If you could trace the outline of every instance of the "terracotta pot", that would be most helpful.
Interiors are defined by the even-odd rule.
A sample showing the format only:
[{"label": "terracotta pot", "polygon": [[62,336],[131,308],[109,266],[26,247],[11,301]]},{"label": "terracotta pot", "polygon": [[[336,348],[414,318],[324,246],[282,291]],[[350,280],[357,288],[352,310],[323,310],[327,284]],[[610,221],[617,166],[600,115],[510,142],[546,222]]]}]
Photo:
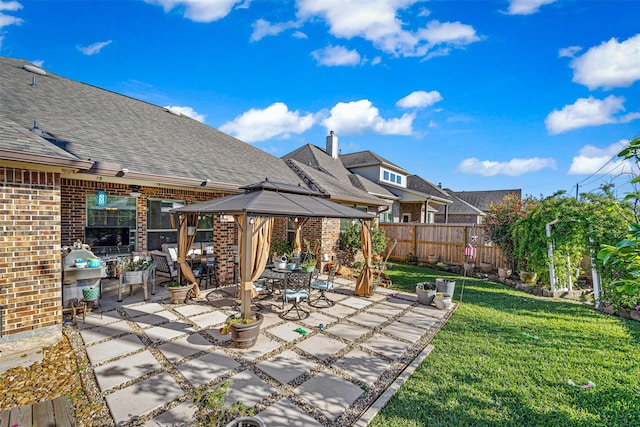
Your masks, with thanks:
[{"label": "terracotta pot", "polygon": [[493,269],[493,265],[491,263],[481,262],[480,264],[480,268],[482,272],[486,273],[490,273]]},{"label": "terracotta pot", "polygon": [[248,324],[244,323],[234,323],[229,325],[229,329],[231,332],[231,336],[234,347],[237,348],[244,349],[252,347],[257,341],[260,331],[260,327],[264,318],[261,313],[255,313],[256,317],[256,321]]},{"label": "terracotta pot", "polygon": [[166,288],[169,294],[170,302],[173,304],[180,304],[185,303],[188,293],[192,287],[192,285],[185,285],[187,286],[175,287],[168,287]]},{"label": "terracotta pot", "polygon": [[440,260],[440,256],[438,255],[428,255],[427,258],[428,263],[433,264],[437,264]]}]

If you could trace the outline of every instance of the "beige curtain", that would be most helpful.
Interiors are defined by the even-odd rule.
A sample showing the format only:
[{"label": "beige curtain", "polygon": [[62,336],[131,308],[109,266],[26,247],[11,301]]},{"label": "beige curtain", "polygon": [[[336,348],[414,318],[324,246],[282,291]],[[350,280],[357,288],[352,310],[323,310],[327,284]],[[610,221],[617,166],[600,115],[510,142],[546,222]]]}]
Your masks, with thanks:
[{"label": "beige curtain", "polygon": [[307,222],[307,218],[303,219],[299,219],[298,221],[294,221],[295,227],[294,241],[294,245],[293,249],[294,253],[303,253],[303,241],[301,232],[303,225]]},{"label": "beige curtain", "polygon": [[264,270],[269,259],[269,254],[271,238],[271,234],[273,226],[273,218],[259,217],[248,217],[245,215],[240,215],[238,219],[239,226],[239,271],[241,284],[239,290],[242,301],[242,315],[247,319],[250,315],[250,300],[258,294],[253,287],[253,282],[258,279]]},{"label": "beige curtain", "polygon": [[365,260],[365,264],[356,282],[355,293],[358,296],[370,296],[373,279],[373,275],[371,263],[372,250],[371,249],[372,245],[371,220],[363,220],[361,233],[362,249],[363,255]]},{"label": "beige curtain", "polygon": [[[181,274],[187,281],[193,284],[193,286],[189,293],[189,297],[199,297],[200,291],[193,273],[190,266],[186,261],[187,254],[189,251],[195,240],[198,221],[198,214],[179,214],[177,218],[178,244],[178,254],[177,261],[179,265]],[[172,214],[171,219],[172,225],[175,229],[176,227],[174,216]],[[191,235],[188,234],[189,227],[193,227],[194,233]]]}]

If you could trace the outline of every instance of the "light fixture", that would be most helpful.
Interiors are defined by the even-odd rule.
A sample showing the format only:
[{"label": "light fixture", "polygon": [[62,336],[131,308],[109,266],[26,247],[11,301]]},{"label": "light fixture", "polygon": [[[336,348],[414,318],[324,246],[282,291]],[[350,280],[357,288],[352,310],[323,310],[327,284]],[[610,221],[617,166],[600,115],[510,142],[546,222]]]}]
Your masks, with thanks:
[{"label": "light fixture", "polygon": [[129,172],[129,169],[125,168],[123,168],[117,172],[116,175],[118,177],[122,177],[127,173]]},{"label": "light fixture", "polygon": [[203,181],[200,185],[202,187],[208,186],[206,185],[212,181],[209,179],[207,179]]},{"label": "light fixture", "polygon": [[136,185],[132,185],[128,188],[130,189],[129,194],[132,197],[137,198],[141,196],[140,187],[141,186]]}]

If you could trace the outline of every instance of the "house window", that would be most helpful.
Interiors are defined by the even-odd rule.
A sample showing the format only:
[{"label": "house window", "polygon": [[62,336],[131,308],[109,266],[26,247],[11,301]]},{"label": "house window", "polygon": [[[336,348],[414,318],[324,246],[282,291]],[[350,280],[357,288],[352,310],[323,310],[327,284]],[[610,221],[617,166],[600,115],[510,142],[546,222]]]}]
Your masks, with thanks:
[{"label": "house window", "polygon": [[396,175],[395,173],[391,173],[390,176],[390,180],[391,182],[395,182],[396,180]]},{"label": "house window", "polygon": [[397,184],[401,184],[402,183],[402,179],[401,175],[397,175],[396,178],[396,182]]},{"label": "house window", "polygon": [[136,197],[108,196],[105,204],[100,203],[94,195],[86,195],[87,220],[84,239],[86,243],[90,245],[96,254],[123,253],[129,253],[134,250],[136,238]]},{"label": "house window", "polygon": [[387,212],[381,212],[379,215],[380,222],[393,222],[392,216],[391,212]]},{"label": "house window", "polygon": [[286,238],[287,242],[292,243],[293,243],[295,237],[295,233],[296,225],[293,219],[292,218],[288,218],[286,224]]},{"label": "house window", "polygon": [[[185,206],[185,201],[148,199],[147,204],[147,250],[160,250],[163,243],[177,243],[177,231],[171,226],[170,211],[172,209]],[[201,215],[198,220],[198,228],[196,232],[196,242],[213,242],[213,215]]]},{"label": "house window", "polygon": [[383,173],[383,180],[388,181],[389,181],[389,171],[386,171],[386,169]]},{"label": "house window", "polygon": [[409,213],[403,213],[402,217],[402,221],[403,223],[407,223],[411,222],[411,214]]}]

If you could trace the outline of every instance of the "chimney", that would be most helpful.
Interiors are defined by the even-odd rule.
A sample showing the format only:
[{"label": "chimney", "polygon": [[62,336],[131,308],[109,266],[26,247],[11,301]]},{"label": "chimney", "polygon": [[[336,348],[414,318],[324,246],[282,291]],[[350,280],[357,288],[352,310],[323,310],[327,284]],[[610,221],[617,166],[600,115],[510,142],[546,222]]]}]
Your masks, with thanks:
[{"label": "chimney", "polygon": [[329,136],[326,137],[326,153],[330,155],[332,158],[337,159],[339,154],[338,145],[338,138],[335,134],[333,130],[331,130]]}]

